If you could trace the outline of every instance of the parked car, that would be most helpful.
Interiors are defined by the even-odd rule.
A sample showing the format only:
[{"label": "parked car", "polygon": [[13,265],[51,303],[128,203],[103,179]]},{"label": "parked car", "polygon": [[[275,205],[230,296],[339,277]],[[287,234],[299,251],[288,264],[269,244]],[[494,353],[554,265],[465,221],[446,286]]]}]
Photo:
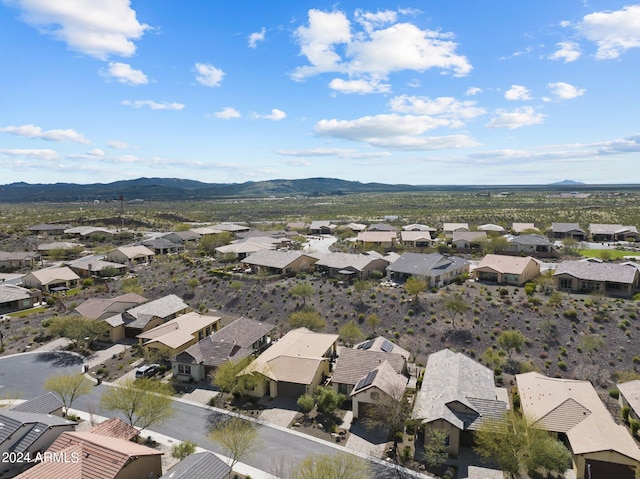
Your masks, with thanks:
[{"label": "parked car", "polygon": [[136,371],[135,375],[136,379],[146,378],[150,378],[154,376],[159,372],[160,368],[160,364],[152,364],[148,365],[144,365],[139,367]]}]

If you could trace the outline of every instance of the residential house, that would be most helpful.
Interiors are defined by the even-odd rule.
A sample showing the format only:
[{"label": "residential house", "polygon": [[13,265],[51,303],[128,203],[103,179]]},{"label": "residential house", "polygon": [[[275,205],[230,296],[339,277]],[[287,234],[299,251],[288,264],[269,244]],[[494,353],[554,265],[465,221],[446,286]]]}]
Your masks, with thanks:
[{"label": "residential house", "polygon": [[553,275],[556,286],[559,290],[576,293],[586,293],[597,291],[612,296],[631,297],[640,285],[640,274],[637,267],[629,263],[622,264],[599,262],[583,260],[564,261],[559,264]]},{"label": "residential house", "polygon": [[323,234],[333,234],[338,225],[333,224],[329,221],[324,220],[322,221],[312,221],[309,227],[309,233],[318,235]]},{"label": "residential house", "polygon": [[300,221],[296,222],[289,222],[286,224],[285,231],[302,232],[306,232],[308,229],[310,225],[307,223],[303,221]]},{"label": "residential house", "polygon": [[636,379],[628,382],[621,383],[616,386],[619,391],[619,402],[621,408],[625,407],[629,407],[629,418],[631,419],[640,420],[640,380]]},{"label": "residential house", "polygon": [[59,398],[52,392],[48,392],[42,395],[22,402],[11,407],[10,410],[18,412],[33,414],[56,415],[54,416],[63,417],[63,404]]},{"label": "residential house", "polygon": [[76,479],[136,479],[162,476],[162,452],[157,450],[131,441],[132,434],[137,435],[137,431],[132,432],[130,427],[126,428],[110,423],[105,428],[102,424],[83,432],[63,432],[48,449],[47,452],[69,460],[43,461],[18,476],[17,479],[48,479],[53,478]]},{"label": "residential house", "polygon": [[400,232],[401,242],[403,245],[412,247],[417,248],[423,248],[430,247],[433,241],[430,231],[418,230],[403,230]]},{"label": "residential house", "polygon": [[260,275],[290,275],[311,270],[317,259],[307,254],[297,251],[284,251],[263,250],[252,253],[241,261],[245,266],[254,270]]},{"label": "residential house", "polygon": [[480,262],[475,269],[475,273],[479,281],[488,281],[500,284],[521,285],[540,275],[540,261],[532,257],[509,256],[493,254],[487,254]]},{"label": "residential house", "polygon": [[515,375],[523,413],[532,420],[534,426],[558,434],[559,439],[567,444],[572,454],[574,471],[576,479],[635,479],[635,469],[640,467],[640,449],[624,426],[617,424],[601,400],[597,392],[590,382],[566,379],[551,378],[536,372]]},{"label": "residential house", "polygon": [[436,229],[424,224],[419,224],[413,223],[415,224],[406,225],[402,227],[403,232],[404,231],[418,231],[434,233],[437,231]]},{"label": "residential house", "polygon": [[640,235],[637,230],[637,226],[626,226],[619,224],[590,224],[589,231],[592,241],[597,242],[635,241],[640,240]]},{"label": "residential house", "polygon": [[41,255],[49,257],[59,253],[63,256],[68,258],[79,254],[84,246],[85,245],[77,243],[69,242],[54,242],[37,245],[37,250]]},{"label": "residential house", "polygon": [[383,248],[390,248],[394,246],[397,242],[397,231],[364,231],[357,234],[357,243],[375,245],[379,246]]},{"label": "residential house", "polygon": [[211,225],[210,228],[215,230],[222,231],[230,232],[235,234],[249,231],[250,227],[246,225],[242,224],[234,223],[222,222],[224,223],[220,223],[213,225]]},{"label": "residential house", "polygon": [[126,270],[126,265],[119,263],[112,262],[104,260],[104,256],[98,255],[92,255],[65,262],[65,265],[81,277],[86,278],[94,276],[101,276],[114,273],[119,274],[123,274]]},{"label": "residential house", "polygon": [[300,328],[290,331],[262,353],[239,374],[241,375],[252,374],[261,380],[253,391],[248,393],[253,396],[260,397],[266,394],[273,398],[280,396],[296,398],[304,394],[313,395],[317,386],[321,385],[330,374],[330,359],[335,357],[339,335],[312,332],[306,328]]},{"label": "residential house", "polygon": [[135,307],[118,314],[109,317],[104,320],[110,325],[110,338],[116,338],[112,340],[118,341],[126,337],[132,338],[180,315],[185,313],[189,310],[189,306],[176,295],[171,294],[161,298]]},{"label": "residential house", "polygon": [[71,225],[65,224],[58,225],[48,224],[39,224],[26,228],[30,233],[36,235],[62,235],[66,229],[70,229]]},{"label": "residential house", "polygon": [[546,257],[555,256],[556,253],[551,242],[546,237],[536,234],[525,234],[527,235],[513,236],[506,237],[509,243],[508,250],[509,253],[520,254],[524,254],[541,257]]},{"label": "residential house", "polygon": [[452,237],[454,232],[469,232],[470,230],[468,223],[443,223],[443,234],[448,237]]},{"label": "residential house", "polygon": [[503,233],[505,232],[505,228],[499,225],[491,224],[485,224],[477,226],[477,230],[480,231],[499,233]]},{"label": "residential house", "polygon": [[366,230],[367,226],[364,224],[356,223],[352,222],[342,226],[342,228],[348,229],[356,233],[358,233]]},{"label": "residential house", "polygon": [[386,360],[358,380],[349,396],[352,402],[353,418],[367,417],[367,412],[373,405],[386,404],[390,401],[395,401],[397,404],[404,400],[404,395],[408,382],[408,378],[401,374],[397,373],[388,360]]},{"label": "residential house", "polygon": [[414,277],[426,281],[429,287],[438,287],[452,282],[457,277],[469,272],[469,262],[461,258],[454,256],[447,256],[437,253],[426,254],[414,253],[404,253],[394,262],[386,268],[387,274],[387,279],[399,282],[403,282],[410,277]]},{"label": "residential house", "polygon": [[444,431],[447,435],[446,452],[453,456],[457,456],[461,447],[471,447],[473,443],[473,432],[488,420],[502,418],[509,406],[507,389],[495,387],[493,371],[461,353],[455,353],[448,349],[444,349],[436,353],[431,354],[428,358],[421,387],[415,398],[412,418],[421,422],[425,432],[432,428]]},{"label": "residential house", "polygon": [[24,268],[33,268],[37,263],[41,261],[41,255],[37,252],[8,252],[0,251],[0,270],[11,271]]},{"label": "residential house", "polygon": [[202,236],[199,234],[191,230],[187,230],[183,231],[179,231],[167,233],[161,237],[174,243],[183,245],[191,243],[197,243]]},{"label": "residential house", "polygon": [[128,266],[134,266],[140,264],[148,263],[152,261],[155,253],[145,246],[138,245],[136,246],[126,246],[120,247],[112,251],[106,256],[106,260],[109,261],[124,264]]},{"label": "residential house", "polygon": [[514,233],[519,235],[526,231],[539,230],[535,227],[535,223],[524,223],[514,222],[512,225],[511,229]]},{"label": "residential house", "polygon": [[585,231],[581,229],[578,223],[560,223],[554,222],[551,227],[550,236],[557,239],[571,238],[577,241],[584,241],[587,235]]},{"label": "residential house", "polygon": [[380,352],[397,354],[403,357],[406,363],[408,364],[411,353],[405,349],[382,336],[377,336],[377,337],[363,341],[354,345],[352,349],[358,350]]},{"label": "residential house", "polygon": [[394,226],[384,223],[376,223],[378,224],[373,224],[368,227],[368,231],[372,231],[391,232],[397,232],[397,228]]},{"label": "residential house", "polygon": [[31,465],[29,462],[16,460],[11,461],[6,459],[9,453],[13,453],[18,457],[34,456],[39,452],[50,447],[59,436],[67,431],[74,431],[77,423],[58,416],[47,414],[0,409],[0,455],[3,459],[0,463],[0,477],[12,477]]},{"label": "residential house", "polygon": [[29,288],[35,288],[47,293],[63,291],[73,288],[79,285],[80,277],[68,267],[58,267],[48,268],[31,272],[25,275],[22,280],[22,285]]},{"label": "residential house", "polygon": [[75,312],[87,318],[98,320],[104,320],[115,315],[142,304],[148,301],[145,297],[133,293],[129,293],[112,298],[105,299],[95,298],[89,298],[74,309]]},{"label": "residential house", "polygon": [[[387,362],[396,374],[404,375],[407,371],[407,363],[406,359],[403,355],[389,351],[389,352],[359,348],[345,348],[341,349],[339,356],[336,360],[331,379],[331,386],[338,392],[349,396],[358,382],[383,362]],[[394,344],[389,342],[391,350]]]},{"label": "residential house", "polygon": [[467,250],[478,249],[483,241],[486,241],[487,235],[485,231],[454,231],[452,234],[452,246],[459,250]]},{"label": "residential house", "polygon": [[143,246],[151,250],[157,255],[163,255],[179,253],[185,249],[182,243],[176,243],[166,238],[155,238],[153,239],[145,240],[140,243]]},{"label": "residential house", "polygon": [[270,344],[269,334],[275,328],[274,324],[260,322],[245,317],[241,317],[196,343],[177,355],[172,360],[172,371],[175,378],[187,381],[193,380],[198,381],[206,379],[222,364],[228,361],[236,362],[260,353]]},{"label": "residential house", "polygon": [[210,335],[214,332],[219,329],[219,322],[221,318],[217,316],[202,315],[195,312],[188,312],[135,336],[139,341],[139,345],[148,351],[155,349],[169,348],[173,357],[199,341]]},{"label": "residential house", "polygon": [[224,230],[215,229],[211,227],[207,226],[204,227],[192,228],[188,231],[190,231],[202,237],[212,235],[216,235],[222,233],[223,231]]},{"label": "residential house", "polygon": [[0,314],[15,312],[31,308],[41,301],[42,297],[40,291],[36,291],[10,284],[0,284]]},{"label": "residential house", "polygon": [[247,238],[233,241],[229,244],[215,248],[216,256],[223,261],[236,260],[241,260],[245,258],[249,255],[258,251],[267,250],[275,250],[281,248],[286,248],[290,247],[292,240],[285,236],[280,237],[266,236],[254,236]]},{"label": "residential house", "polygon": [[112,237],[117,233],[117,231],[108,229],[106,228],[90,226],[78,226],[64,230],[64,234],[70,236],[75,236],[84,238],[95,234],[98,235]]},{"label": "residential house", "polygon": [[325,275],[330,278],[335,278],[348,279],[352,278],[365,279],[369,278],[374,271],[378,271],[382,273],[389,264],[389,260],[379,256],[364,254],[356,254],[333,252],[332,253],[320,254],[317,255],[318,259],[314,266],[315,270]]},{"label": "residential house", "polygon": [[212,452],[207,451],[192,454],[183,459],[167,471],[158,479],[223,479],[231,476],[231,467]]}]

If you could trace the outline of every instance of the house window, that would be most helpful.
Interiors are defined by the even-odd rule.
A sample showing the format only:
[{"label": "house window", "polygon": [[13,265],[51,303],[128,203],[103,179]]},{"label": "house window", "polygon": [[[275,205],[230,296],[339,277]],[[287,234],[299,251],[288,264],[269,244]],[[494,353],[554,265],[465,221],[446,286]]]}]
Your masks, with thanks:
[{"label": "house window", "polygon": [[596,291],[600,289],[600,283],[596,282],[588,281],[582,281],[581,284],[581,289],[584,290],[590,290],[588,291],[596,290]]},{"label": "house window", "polygon": [[341,394],[347,394],[347,384],[343,383],[338,383],[338,392]]},{"label": "house window", "polygon": [[178,373],[181,374],[187,375],[191,375],[190,365],[184,364],[179,364],[178,367]]},{"label": "house window", "polygon": [[571,289],[572,287],[572,280],[567,278],[561,278],[559,284],[560,288],[563,289]]},{"label": "house window", "polygon": [[375,392],[371,392],[370,396],[372,400],[379,400],[379,392],[373,391]]}]

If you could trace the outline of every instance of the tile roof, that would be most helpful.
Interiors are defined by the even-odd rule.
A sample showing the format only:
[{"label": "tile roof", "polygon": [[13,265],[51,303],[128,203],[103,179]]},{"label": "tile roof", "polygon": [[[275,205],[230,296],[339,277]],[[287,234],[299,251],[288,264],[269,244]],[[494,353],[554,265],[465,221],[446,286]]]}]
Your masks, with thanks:
[{"label": "tile roof", "polygon": [[353,346],[353,349],[360,349],[372,351],[379,351],[387,353],[392,353],[401,355],[408,362],[411,353],[403,348],[382,336],[378,336],[375,338],[358,343]]},{"label": "tile roof", "polygon": [[394,242],[397,238],[397,231],[364,231],[358,233],[357,237],[357,241],[374,243],[379,242]]},{"label": "tile roof", "polygon": [[469,263],[465,260],[455,256],[445,256],[439,253],[422,254],[418,253],[404,253],[397,260],[387,267],[387,271],[420,276],[436,277],[450,271],[454,271]]},{"label": "tile roof", "polygon": [[318,266],[334,269],[341,269],[352,268],[358,271],[362,271],[374,261],[382,259],[388,263],[389,261],[384,258],[366,254],[356,254],[337,252],[331,252],[329,253],[321,254],[317,255],[319,259],[315,264]]},{"label": "tile roof", "polygon": [[551,244],[548,239],[540,235],[536,234],[530,234],[524,235],[510,237],[508,240],[511,243],[523,245],[542,245],[547,246]]},{"label": "tile roof", "polygon": [[22,261],[26,259],[34,259],[40,256],[38,252],[10,252],[0,251],[0,261]]},{"label": "tile roof", "polygon": [[466,241],[470,242],[483,240],[487,238],[486,231],[453,231],[452,240],[454,242],[461,241]]},{"label": "tile roof", "polygon": [[539,264],[539,261],[529,256],[527,257],[512,256],[492,254],[487,254],[478,264],[475,271],[489,269],[504,274],[522,274],[532,261]]},{"label": "tile roof", "polygon": [[340,352],[335,364],[331,381],[335,384],[342,384],[355,385],[361,378],[381,364],[386,361],[396,373],[401,373],[404,369],[406,361],[401,355],[393,353],[388,353],[380,351],[357,349],[343,348]]},{"label": "tile roof", "polygon": [[106,314],[113,313],[122,312],[128,308],[145,303],[147,299],[140,295],[131,293],[107,299],[95,298],[90,298],[75,308],[75,311],[84,316],[93,319],[98,319],[102,317]]},{"label": "tile roof", "polygon": [[437,231],[436,229],[426,225],[420,224],[409,224],[411,225],[406,225],[402,227],[402,230],[407,231],[424,231],[433,232]]},{"label": "tile roof", "polygon": [[261,250],[253,253],[241,261],[248,264],[281,269],[285,268],[298,259],[303,256],[307,256],[308,259],[315,259],[299,251],[285,251],[265,250]]},{"label": "tile roof", "polygon": [[83,257],[67,262],[66,265],[70,267],[88,271],[95,273],[99,272],[107,268],[113,268],[123,270],[127,267],[122,264],[104,260],[102,256],[92,256],[90,257]]},{"label": "tile roof", "polygon": [[173,467],[160,477],[160,479],[221,479],[226,477],[230,474],[231,468],[213,453],[208,451],[194,454],[188,456]]},{"label": "tile roof", "polygon": [[136,338],[145,340],[144,345],[156,343],[162,344],[171,348],[176,349],[193,340],[196,334],[207,327],[213,325],[219,321],[222,317],[216,316],[202,315],[195,312],[189,312],[159,325],[147,331],[137,335]]},{"label": "tile roof", "polygon": [[[57,427],[68,427],[76,425],[77,423],[61,417],[49,414],[39,414],[28,412],[24,412],[13,410],[0,410],[0,445],[6,441],[13,439],[11,450],[18,452],[23,452],[37,439],[47,432],[50,428]],[[21,437],[13,437],[20,430]]]},{"label": "tile roof", "polygon": [[57,396],[51,392],[48,392],[40,396],[28,400],[9,408],[13,411],[37,414],[50,414],[62,408],[63,404]]},{"label": "tile roof", "polygon": [[617,384],[617,388],[619,389],[620,393],[629,404],[630,408],[635,412],[637,417],[640,413],[640,380],[633,380],[623,383]]},{"label": "tile roof", "polygon": [[125,314],[125,323],[127,317],[131,317],[135,319],[127,323],[127,326],[133,328],[143,328],[147,325],[149,321],[155,317],[166,318],[172,315],[176,314],[189,308],[188,304],[174,294],[170,294],[158,299],[127,310]]},{"label": "tile roof", "polygon": [[638,269],[632,265],[578,260],[576,261],[564,261],[559,264],[554,273],[554,276],[566,274],[581,280],[594,281],[603,281],[628,284],[633,284],[638,274]]},{"label": "tile roof", "polygon": [[110,253],[111,254],[117,251],[121,253],[126,257],[130,259],[141,257],[152,256],[156,254],[148,248],[142,245],[136,245],[134,246],[126,246],[120,247]]},{"label": "tile roof", "polygon": [[460,229],[469,229],[469,227],[468,223],[443,223],[443,231],[454,231]]},{"label": "tile roof", "polygon": [[350,394],[352,397],[362,392],[375,387],[397,401],[401,401],[408,382],[408,378],[397,372],[387,359],[369,373],[363,376],[358,382]]},{"label": "tile roof", "polygon": [[518,223],[514,222],[512,225],[512,228],[514,232],[519,233],[526,230],[533,229],[537,229],[534,223]]},{"label": "tile roof", "polygon": [[89,432],[103,436],[119,438],[129,441],[133,439],[139,435],[139,431],[119,418],[115,417],[106,420],[101,423],[96,425],[89,429]]},{"label": "tile roof", "polygon": [[402,242],[403,241],[410,241],[425,240],[432,241],[433,239],[430,231],[420,230],[416,231],[412,230],[404,230],[400,232]]},{"label": "tile roof", "polygon": [[624,426],[616,424],[609,412],[600,399],[596,391],[590,382],[565,379],[550,378],[535,372],[515,375],[524,413],[545,429],[566,434],[574,454],[583,454],[608,451],[614,451],[640,462],[640,450],[631,436]]},{"label": "tile roof", "polygon": [[478,231],[487,231],[504,232],[505,228],[499,225],[491,224],[486,224],[478,226]]},{"label": "tile roof", "polygon": [[29,290],[15,285],[9,284],[0,284],[0,304],[5,303],[31,298],[31,294]]},{"label": "tile roof", "polygon": [[565,233],[573,231],[578,231],[584,233],[584,230],[581,229],[578,223],[565,223],[553,222],[551,228],[553,232],[560,233]]},{"label": "tile roof", "polygon": [[40,284],[45,285],[58,281],[65,281],[78,280],[81,278],[68,267],[64,266],[62,267],[58,267],[48,268],[31,272],[26,276],[33,276]]},{"label": "tile roof", "polygon": [[416,397],[412,417],[426,422],[430,422],[440,419],[446,420],[459,429],[463,429],[476,421],[467,416],[462,415],[459,411],[476,416],[481,415],[480,405],[483,410],[492,409],[506,411],[507,404],[498,398],[498,390],[495,386],[493,371],[461,353],[455,353],[446,348],[429,356],[421,388]]}]

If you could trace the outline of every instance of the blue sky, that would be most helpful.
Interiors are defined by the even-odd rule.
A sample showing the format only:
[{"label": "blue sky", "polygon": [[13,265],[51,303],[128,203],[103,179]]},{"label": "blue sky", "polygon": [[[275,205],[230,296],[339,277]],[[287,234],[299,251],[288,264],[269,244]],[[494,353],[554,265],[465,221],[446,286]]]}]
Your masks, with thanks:
[{"label": "blue sky", "polygon": [[640,179],[640,6],[616,0],[456,1],[363,2],[253,1],[0,0],[0,184],[22,181],[33,183],[101,183],[141,177],[173,177],[225,183],[284,178],[332,177],[367,182],[422,184],[542,184],[568,179],[592,183],[637,183]]}]

